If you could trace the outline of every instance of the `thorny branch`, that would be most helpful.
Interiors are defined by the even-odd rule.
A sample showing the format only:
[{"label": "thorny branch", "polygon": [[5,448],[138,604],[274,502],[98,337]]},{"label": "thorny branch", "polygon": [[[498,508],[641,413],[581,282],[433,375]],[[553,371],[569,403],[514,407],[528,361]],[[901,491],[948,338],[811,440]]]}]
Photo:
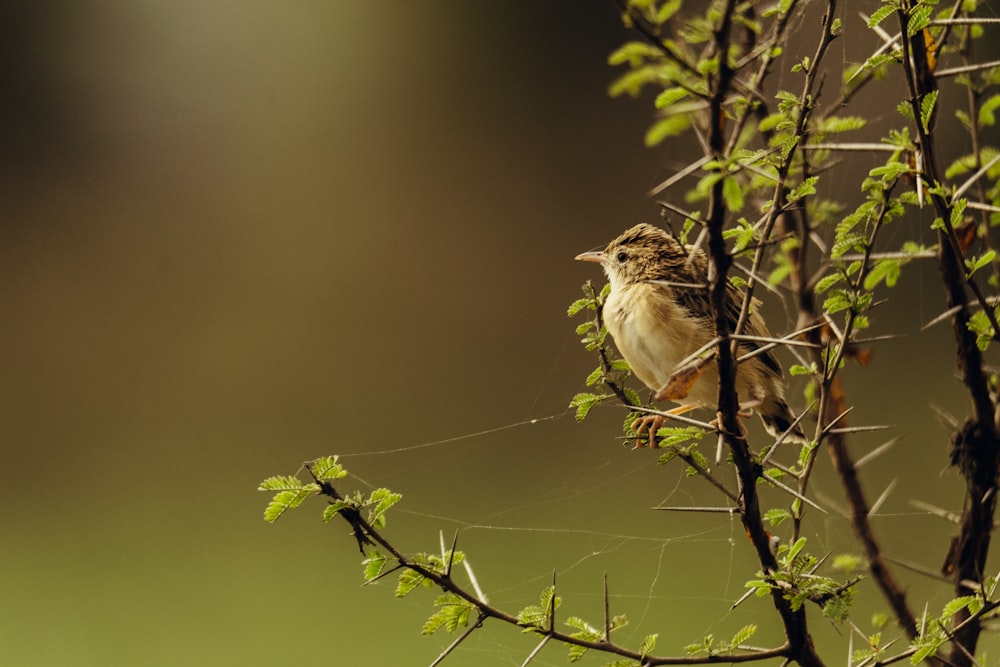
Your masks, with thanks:
[{"label": "thorny branch", "polygon": [[[341,509],[338,513],[350,526],[359,543],[371,545],[383,551],[399,564],[395,569],[405,568],[412,571],[432,582],[443,591],[454,595],[473,606],[479,613],[466,632],[450,645],[434,663],[437,664],[460,644],[461,640],[469,636],[488,619],[495,619],[507,624],[532,631],[550,640],[635,660],[643,667],[655,667],[661,665],[695,665],[725,663],[746,663],[775,658],[792,658],[791,647],[787,645],[769,649],[705,656],[693,656],[676,657],[647,655],[611,641],[606,637],[601,641],[590,641],[555,629],[555,610],[553,604],[548,611],[548,622],[544,626],[525,623],[513,615],[490,604],[474,591],[470,591],[455,581],[449,570],[442,572],[417,562],[394,546],[386,537],[357,511]],[[314,474],[314,481],[320,486],[320,492],[335,502],[344,498],[329,481],[317,479]]]},{"label": "thorny branch", "polygon": [[[906,634],[914,640],[922,630],[886,563],[868,517],[872,510],[858,481],[857,466],[849,454],[842,420],[849,411],[838,370],[850,347],[856,313],[849,310],[843,330],[813,324],[822,321],[806,266],[812,230],[803,199],[787,203],[794,161],[800,158],[803,178],[810,173],[808,149],[885,150],[881,144],[807,144],[808,127],[823,82],[820,64],[835,34],[836,0],[827,0],[819,44],[805,72],[794,133],[797,142],[776,166],[771,207],[754,226],[757,238],[740,315],[733,327],[726,315],[727,274],[734,263],[723,235],[727,212],[721,177],[710,187],[704,231],[710,261],[708,290],[715,314],[714,355],[719,374],[718,418],[714,428],[731,453],[739,484],[735,494],[696,459],[681,451],[675,454],[738,506],[741,519],[767,578],[778,569],[771,538],[764,527],[757,489],[760,479],[769,479],[750,448],[738,416],[738,399],[735,389],[738,340],[752,308],[753,292],[767,253],[783,235],[796,235],[800,244],[785,251],[792,263],[791,282],[808,353],[822,372],[816,377],[819,394],[814,444],[797,476],[798,491],[787,489],[803,501],[819,445],[826,445],[847,497],[853,527],[874,578]],[[1000,340],[1000,323],[977,281],[963,269],[964,251],[951,217],[954,201],[966,188],[946,194],[937,164],[933,120],[924,126],[921,102],[938,87],[934,61],[952,28],[974,20],[961,14],[962,0],[955,1],[949,20],[931,22],[945,27],[937,42],[907,32],[912,0],[903,0],[898,15],[902,32],[886,44],[901,53],[917,129],[918,171],[942,225],[938,233],[937,257],[956,343],[956,362],[973,403],[974,416],[958,429],[952,443],[952,462],[961,469],[967,484],[965,508],[943,570],[955,584],[956,595],[980,594],[995,512],[1000,446],[997,405],[974,333],[969,329],[970,312],[978,304],[993,327],[994,339]],[[350,525],[363,553],[366,546],[383,551],[397,562],[388,572],[407,568],[472,606],[478,612],[472,623],[434,662],[439,663],[489,618],[540,634],[541,640],[523,664],[529,664],[550,640],[637,660],[642,667],[673,664],[742,663],[777,657],[811,667],[823,665],[813,646],[803,608],[794,609],[779,586],[771,586],[772,601],[784,626],[787,643],[772,649],[694,657],[650,656],[612,642],[607,577],[604,581],[604,633],[597,642],[556,630],[554,604],[550,605],[546,622],[532,625],[490,604],[478,588],[459,585],[451,575],[451,560],[442,572],[398,551],[359,511],[346,506],[337,513]],[[695,92],[708,118],[704,133],[705,157],[653,191],[657,193],[698,169],[717,170],[730,159],[751,116],[766,113],[768,99],[760,88],[772,63],[771,46],[782,42],[793,13],[805,5],[795,1],[772,22],[771,33],[763,45],[748,31],[746,55],[734,63],[729,58],[736,15],[742,11],[747,21],[757,18],[752,5],[720,0],[709,46],[697,61],[716,59],[717,68],[705,77],[709,92]],[[988,602],[975,614],[963,608],[946,632],[953,645],[948,659],[932,656],[935,663],[971,666],[983,620],[1000,606],[1000,602]],[[694,59],[672,45],[628,0],[615,0],[627,22],[685,73],[702,76]],[[860,262],[852,288],[859,290],[874,258],[875,240],[887,211],[890,186],[875,217]],[[645,412],[612,377],[614,368],[605,346],[597,346],[605,384],[624,405]],[[837,112],[874,75],[871,71],[847,86],[838,103],[814,114],[822,120]],[[985,201],[978,130],[973,122],[971,132],[977,175],[972,180]],[[966,43],[962,45],[963,66],[948,73],[969,72],[988,66],[970,61]],[[330,482],[316,479],[322,493],[335,501],[344,500]],[[888,665],[916,654],[915,647],[872,664]],[[735,90],[757,101],[740,108],[731,104]],[[799,534],[803,509],[801,503],[793,510],[794,536]],[[979,100],[969,85],[969,117],[975,118]],[[744,79],[739,71],[751,62],[757,69]],[[706,428],[711,426],[672,414],[672,418]],[[698,217],[674,207],[675,211],[700,224]],[[604,329],[599,306],[595,314],[598,330]],[[742,165],[752,173],[756,165]]]},{"label": "thorny branch", "polygon": [[[955,311],[952,319],[956,350],[956,362],[972,401],[974,414],[953,437],[953,461],[965,477],[967,489],[964,508],[958,534],[953,539],[943,572],[954,577],[957,596],[971,592],[965,582],[979,582],[983,580],[995,513],[1000,440],[997,423],[996,402],[989,389],[982,356],[969,325],[970,313],[966,287],[972,292],[992,325],[995,339],[1000,333],[1000,326],[974,278],[963,270],[963,253],[951,221],[952,203],[942,194],[932,117],[926,128],[921,119],[921,102],[937,88],[932,58],[922,32],[913,37],[909,36],[908,25],[911,3],[907,0],[897,14],[900,24],[904,71],[915,117],[924,174],[930,185],[929,194],[936,213],[943,223],[939,233],[939,267],[946,294],[946,307]],[[956,630],[949,659],[955,665],[970,665],[982,629],[980,623],[969,623]],[[961,624],[970,616],[964,611],[956,614],[955,623]]]},{"label": "thorny branch", "polygon": [[[887,566],[870,521],[870,508],[858,478],[856,465],[848,452],[846,434],[830,427],[840,422],[848,409],[840,377],[837,371],[847,351],[856,313],[849,311],[847,321],[835,355],[829,355],[825,350],[813,349],[813,362],[824,369],[820,387],[817,442],[826,444],[834,468],[840,479],[849,505],[852,528],[864,552],[871,574],[893,611],[900,626],[912,640],[919,634],[918,623],[906,600],[906,595]],[[888,209],[888,200],[891,194],[891,187],[884,195],[883,201],[873,223],[854,288],[859,290],[868,271],[870,257],[875,245],[875,241]],[[792,276],[800,276],[793,283],[798,294],[800,320],[815,317],[815,305],[808,287],[800,282],[803,271],[795,271]],[[800,478],[803,492],[808,481],[813,458]],[[823,332],[815,329],[808,334],[818,342]],[[802,257],[796,254],[794,261],[802,265]]]},{"label": "thorny branch", "polygon": [[[715,332],[721,340],[717,349],[719,380],[718,420],[723,437],[732,455],[739,482],[741,519],[765,572],[775,571],[777,563],[771,551],[770,538],[764,526],[756,484],[763,471],[751,453],[737,415],[739,407],[736,391],[736,364],[733,346],[728,339],[731,332],[726,310],[727,274],[732,261],[723,235],[726,215],[723,180],[719,179],[713,184],[710,194],[706,226],[708,233],[710,297],[715,315]],[[714,159],[721,164],[726,160],[725,143],[724,105],[734,74],[729,64],[728,57],[735,0],[729,0],[722,9],[720,21],[714,33],[718,71],[712,82],[708,124],[708,147]],[[824,664],[816,652],[808,630],[804,608],[794,609],[779,587],[772,589],[772,601],[782,621],[793,659],[806,667],[817,667]]]}]

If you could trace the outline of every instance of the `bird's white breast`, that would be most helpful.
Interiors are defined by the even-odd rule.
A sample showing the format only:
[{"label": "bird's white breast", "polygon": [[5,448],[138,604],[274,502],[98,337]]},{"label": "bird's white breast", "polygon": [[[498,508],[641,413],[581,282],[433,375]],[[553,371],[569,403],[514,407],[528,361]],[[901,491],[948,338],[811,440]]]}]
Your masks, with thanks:
[{"label": "bird's white breast", "polygon": [[[708,341],[704,323],[696,320],[677,304],[664,287],[646,283],[635,283],[624,286],[614,286],[604,306],[605,323],[619,350],[638,378],[655,392],[664,386],[681,361]],[[717,391],[715,373],[706,373],[697,382],[684,402],[712,404],[716,399]]]}]

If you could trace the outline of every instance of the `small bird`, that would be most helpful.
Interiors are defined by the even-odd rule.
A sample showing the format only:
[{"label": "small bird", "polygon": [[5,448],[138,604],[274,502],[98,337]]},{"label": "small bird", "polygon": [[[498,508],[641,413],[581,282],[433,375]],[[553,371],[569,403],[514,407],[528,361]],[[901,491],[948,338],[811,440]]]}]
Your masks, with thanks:
[{"label": "small bird", "polygon": [[[625,231],[602,251],[582,253],[574,259],[600,263],[610,283],[610,291],[603,308],[604,321],[620,352],[638,378],[655,393],[656,400],[672,400],[682,405],[670,412],[680,414],[696,407],[716,405],[718,396],[718,369],[711,357],[678,367],[680,363],[710,341],[714,335],[714,322],[708,291],[707,258],[702,250],[683,246],[677,239],[663,230],[648,224],[639,224]],[[795,421],[785,400],[781,367],[772,351],[763,351],[737,366],[736,387],[741,409],[757,408],[767,432],[776,437],[788,431],[786,439],[805,443],[805,438]],[[731,329],[736,328],[744,293],[729,283],[726,294],[726,312]],[[769,337],[765,323],[757,312],[751,311],[743,330],[746,335]],[[664,418],[636,420],[633,426],[640,436],[648,429],[651,444]],[[756,342],[740,341],[742,354],[760,348]]]}]

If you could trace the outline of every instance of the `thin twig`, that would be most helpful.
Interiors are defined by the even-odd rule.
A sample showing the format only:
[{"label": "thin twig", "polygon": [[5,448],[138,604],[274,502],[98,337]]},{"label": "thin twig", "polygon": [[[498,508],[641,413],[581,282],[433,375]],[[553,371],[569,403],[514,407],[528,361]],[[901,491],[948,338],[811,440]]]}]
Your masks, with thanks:
[{"label": "thin twig", "polygon": [[476,630],[480,627],[485,619],[485,615],[480,613],[475,623],[472,624],[445,649],[428,667],[436,667],[466,639]]}]

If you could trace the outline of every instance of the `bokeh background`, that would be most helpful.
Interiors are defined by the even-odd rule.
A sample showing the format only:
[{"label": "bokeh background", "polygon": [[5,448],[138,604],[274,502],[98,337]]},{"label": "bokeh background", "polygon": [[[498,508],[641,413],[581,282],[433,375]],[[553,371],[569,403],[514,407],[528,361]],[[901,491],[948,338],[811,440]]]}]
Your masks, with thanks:
[{"label": "bokeh background", "polygon": [[[707,632],[726,638],[747,621],[770,625],[769,602],[753,600],[730,612],[755,568],[737,520],[651,511],[651,506],[718,504],[708,486],[616,440],[623,413],[610,406],[578,426],[565,407],[595,363],[579,346],[564,310],[596,268],[571,261],[637,221],[659,219],[646,191],[686,162],[682,143],[649,151],[641,143],[652,113],[649,101],[610,100],[607,54],[627,37],[612,2],[147,2],[107,1],[4,3],[0,31],[0,304],[0,451],[3,457],[0,663],[14,665],[134,665],[429,664],[452,638],[418,636],[433,595],[425,590],[397,602],[389,580],[362,589],[358,550],[342,524],[321,524],[319,502],[265,526],[259,481],[322,454],[340,454],[352,474],[346,488],[389,487],[405,494],[388,532],[407,551],[436,551],[456,533],[491,601],[513,611],[533,602],[556,571],[566,613],[601,622],[601,575],[608,573],[614,611],[632,618],[619,637],[635,645],[647,633],[660,632],[659,653],[675,653]],[[941,291],[930,267],[910,270],[875,320],[874,332],[906,334],[900,342],[878,347],[870,367],[847,369],[855,423],[895,424],[893,431],[855,438],[858,455],[896,435],[898,447],[863,470],[872,498],[897,481],[877,520],[890,555],[936,571],[952,528],[909,503],[914,498],[958,511],[962,488],[946,464],[947,426],[931,406],[961,417],[968,403],[954,375],[948,325],[919,331],[941,309]],[[520,665],[535,642],[510,628],[487,625],[444,664]],[[850,551],[849,528],[836,511],[812,521],[807,532],[814,553]],[[948,587],[902,570],[917,605],[929,598],[932,610],[950,597]],[[830,508],[843,504],[823,458],[812,490]],[[846,639],[816,618],[817,639],[839,660],[846,654]],[[874,45],[844,39],[832,61],[858,60]],[[880,605],[870,586],[862,583],[859,624]],[[775,331],[791,325],[779,298],[766,305]],[[552,647],[533,664],[566,664],[563,649]],[[852,7],[842,18],[867,41]],[[767,626],[755,643],[778,641]],[[902,224],[888,239],[914,236]]]}]

